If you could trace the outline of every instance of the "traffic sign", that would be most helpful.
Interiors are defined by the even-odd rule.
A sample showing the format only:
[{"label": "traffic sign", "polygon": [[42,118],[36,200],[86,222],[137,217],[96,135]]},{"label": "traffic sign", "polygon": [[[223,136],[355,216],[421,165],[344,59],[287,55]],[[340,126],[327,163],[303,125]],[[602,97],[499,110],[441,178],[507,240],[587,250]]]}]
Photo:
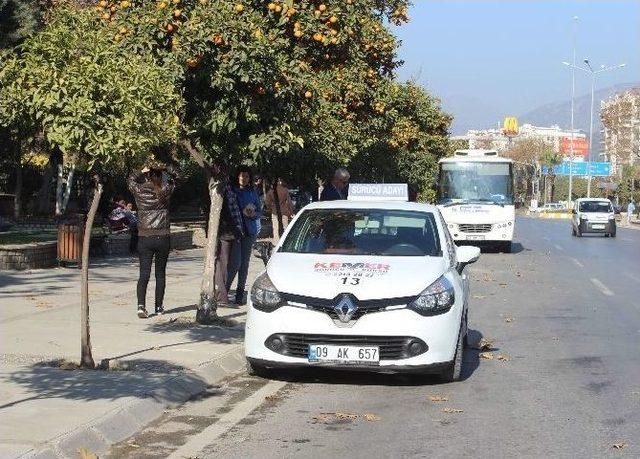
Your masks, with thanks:
[{"label": "traffic sign", "polygon": [[[611,164],[608,162],[591,162],[581,161],[579,162],[563,161],[563,163],[554,167],[555,176],[566,176],[570,175],[579,176],[589,176],[589,163],[590,165],[591,176],[607,176],[611,175]],[[544,167],[542,172],[546,174],[548,172],[548,168]]]}]

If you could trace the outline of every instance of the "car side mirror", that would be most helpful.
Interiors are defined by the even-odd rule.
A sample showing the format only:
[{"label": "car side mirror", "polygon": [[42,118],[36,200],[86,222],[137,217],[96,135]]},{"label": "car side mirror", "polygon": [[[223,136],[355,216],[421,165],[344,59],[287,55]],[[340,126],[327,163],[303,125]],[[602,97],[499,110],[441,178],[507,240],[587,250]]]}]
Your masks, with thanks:
[{"label": "car side mirror", "polygon": [[465,266],[472,263],[476,262],[479,258],[481,253],[480,248],[473,246],[460,246],[456,247],[457,267],[458,272],[462,272]]}]

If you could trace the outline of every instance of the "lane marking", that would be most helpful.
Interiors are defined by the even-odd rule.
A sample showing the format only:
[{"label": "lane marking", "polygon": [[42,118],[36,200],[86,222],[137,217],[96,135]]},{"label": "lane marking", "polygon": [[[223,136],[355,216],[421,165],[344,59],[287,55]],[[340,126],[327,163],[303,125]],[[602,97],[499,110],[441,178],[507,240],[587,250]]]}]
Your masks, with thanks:
[{"label": "lane marking", "polygon": [[578,267],[583,268],[584,268],[584,266],[581,262],[576,259],[572,257],[571,258],[571,259]]},{"label": "lane marking", "polygon": [[223,416],[216,422],[193,437],[169,456],[169,459],[178,459],[202,457],[199,453],[221,436],[227,432],[263,403],[266,397],[274,394],[288,383],[283,381],[271,381],[238,404],[230,411]]},{"label": "lane marking", "polygon": [[609,296],[614,296],[614,293],[604,285],[601,281],[596,278],[590,278],[591,281],[604,295]]},{"label": "lane marking", "polygon": [[557,250],[564,251],[564,248],[556,244],[554,244],[554,246]]}]

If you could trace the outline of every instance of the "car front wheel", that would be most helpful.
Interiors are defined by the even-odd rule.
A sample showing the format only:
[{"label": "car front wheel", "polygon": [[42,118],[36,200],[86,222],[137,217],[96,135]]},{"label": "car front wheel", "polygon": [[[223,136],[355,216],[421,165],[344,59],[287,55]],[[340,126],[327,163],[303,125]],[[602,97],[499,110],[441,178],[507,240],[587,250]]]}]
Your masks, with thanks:
[{"label": "car front wheel", "polygon": [[442,380],[447,383],[454,382],[459,380],[461,376],[464,348],[464,338],[463,333],[465,328],[461,326],[458,337],[454,359],[440,375]]}]

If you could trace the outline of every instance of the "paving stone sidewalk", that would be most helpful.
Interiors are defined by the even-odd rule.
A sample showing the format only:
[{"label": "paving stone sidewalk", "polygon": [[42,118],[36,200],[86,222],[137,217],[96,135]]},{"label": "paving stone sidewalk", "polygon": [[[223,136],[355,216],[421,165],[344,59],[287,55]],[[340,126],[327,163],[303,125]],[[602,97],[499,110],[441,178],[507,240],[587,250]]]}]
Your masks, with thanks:
[{"label": "paving stone sidewalk", "polygon": [[[224,325],[204,326],[194,323],[195,305],[199,293],[203,256],[201,248],[171,253],[168,266],[164,316],[137,319],[135,293],[138,265],[135,258],[99,259],[93,263],[90,272],[91,336],[96,364],[103,359],[117,360],[122,371],[63,370],[53,362],[63,359],[78,363],[80,347],[79,271],[72,269],[52,269],[21,272],[0,271],[0,457],[77,457],[76,449],[81,445],[100,453],[111,443],[127,437],[161,413],[168,405],[177,404],[243,367],[242,345],[245,308],[221,308],[218,314],[226,319]],[[249,282],[263,269],[262,261],[252,257]],[[147,303],[153,304],[154,281],[151,277]]]}]

